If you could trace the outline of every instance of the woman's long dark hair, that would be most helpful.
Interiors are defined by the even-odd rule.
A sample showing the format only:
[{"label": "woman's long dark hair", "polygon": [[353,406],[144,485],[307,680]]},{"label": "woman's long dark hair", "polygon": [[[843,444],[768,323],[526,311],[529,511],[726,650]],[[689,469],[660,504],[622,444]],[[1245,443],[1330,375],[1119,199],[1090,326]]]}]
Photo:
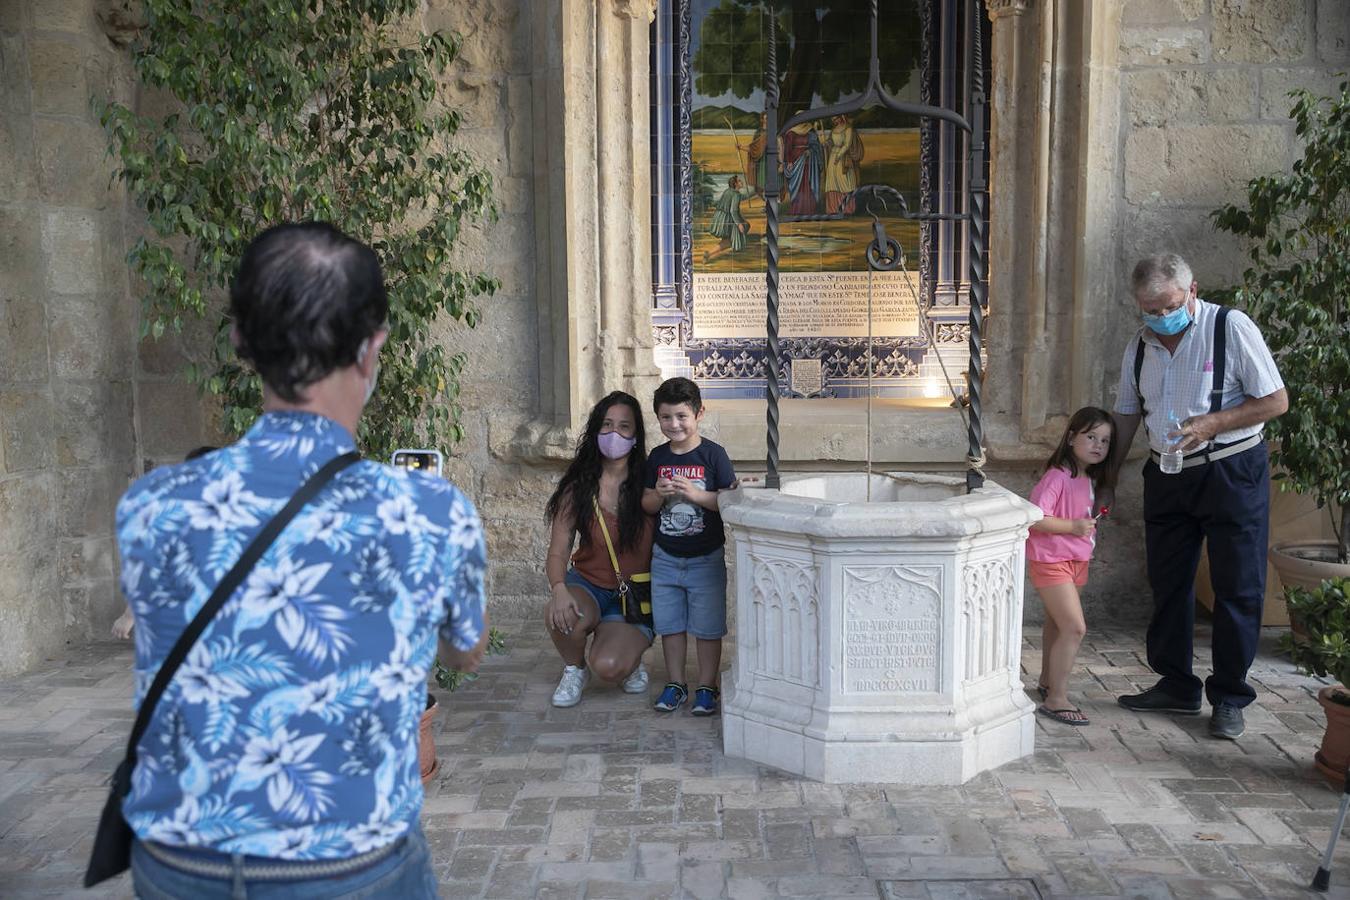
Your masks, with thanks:
[{"label": "woman's long dark hair", "polygon": [[615,391],[603,398],[590,412],[584,432],[578,441],[575,455],[546,506],[546,519],[552,522],[565,505],[570,505],[574,518],[573,527],[579,534],[582,547],[589,543],[591,522],[594,514],[592,499],[597,498],[603,458],[598,445],[598,436],[605,417],[611,407],[617,404],[626,405],[632,412],[635,423],[635,444],[629,455],[627,476],[619,491],[618,504],[619,533],[616,544],[619,549],[629,549],[638,542],[645,528],[644,513],[641,504],[645,483],[645,435],[641,406],[635,397],[623,391]]},{"label": "woman's long dark hair", "polygon": [[1057,447],[1045,465],[1045,471],[1057,467],[1064,468],[1074,477],[1079,476],[1078,463],[1068,443],[1073,436],[1092,430],[1103,424],[1110,425],[1111,443],[1107,457],[1100,463],[1087,467],[1086,475],[1091,478],[1097,490],[1115,487],[1116,468],[1113,463],[1117,453],[1125,450],[1118,446],[1116,425],[1111,414],[1104,409],[1096,407],[1083,407],[1073,414]]}]

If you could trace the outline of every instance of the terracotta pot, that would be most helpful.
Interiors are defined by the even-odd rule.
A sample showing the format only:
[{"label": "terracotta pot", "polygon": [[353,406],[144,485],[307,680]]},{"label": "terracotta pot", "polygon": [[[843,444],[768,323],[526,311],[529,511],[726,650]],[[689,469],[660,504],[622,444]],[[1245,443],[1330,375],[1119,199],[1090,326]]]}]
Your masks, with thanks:
[{"label": "terracotta pot", "polygon": [[1335,701],[1331,696],[1335,693],[1345,694],[1345,689],[1339,685],[1330,685],[1322,688],[1318,693],[1318,701],[1322,706],[1327,717],[1327,726],[1320,749],[1315,754],[1316,767],[1329,781],[1339,787],[1344,784],[1347,765],[1350,761],[1350,706]]},{"label": "terracotta pot", "polygon": [[1325,579],[1336,577],[1350,577],[1350,564],[1335,563],[1338,548],[1334,540],[1298,540],[1278,543],[1270,547],[1268,556],[1285,587],[1297,586],[1315,590]]},{"label": "terracotta pot", "polygon": [[439,707],[434,695],[428,693],[426,708],[420,719],[418,752],[421,780],[424,786],[433,779],[439,770],[439,761],[436,753],[434,728],[435,720]]},{"label": "terracotta pot", "polygon": [[[1276,570],[1284,587],[1296,586],[1311,590],[1317,588],[1326,579],[1336,577],[1350,577],[1350,566],[1336,563],[1337,549],[1336,541],[1309,539],[1277,543],[1269,548],[1268,558]],[[1306,638],[1307,633],[1295,616],[1290,614],[1290,623],[1293,634]]]}]

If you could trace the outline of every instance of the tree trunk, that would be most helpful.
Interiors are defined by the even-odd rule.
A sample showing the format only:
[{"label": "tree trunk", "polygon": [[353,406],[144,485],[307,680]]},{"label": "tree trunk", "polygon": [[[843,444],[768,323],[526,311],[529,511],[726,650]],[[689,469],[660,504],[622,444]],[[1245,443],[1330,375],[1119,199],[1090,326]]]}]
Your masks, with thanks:
[{"label": "tree trunk", "polygon": [[1338,535],[1339,542],[1338,555],[1338,562],[1342,564],[1350,564],[1350,505],[1342,504],[1340,509],[1341,517]]}]

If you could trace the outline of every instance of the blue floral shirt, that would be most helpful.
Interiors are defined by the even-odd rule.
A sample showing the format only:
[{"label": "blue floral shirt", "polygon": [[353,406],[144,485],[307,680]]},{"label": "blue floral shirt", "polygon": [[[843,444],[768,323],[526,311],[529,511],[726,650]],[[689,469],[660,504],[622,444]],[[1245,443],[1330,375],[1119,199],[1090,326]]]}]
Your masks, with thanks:
[{"label": "blue floral shirt", "polygon": [[[124,814],[140,839],[272,858],[333,860],[371,851],[401,837],[419,817],[423,796],[417,760],[418,726],[438,635],[461,650],[473,647],[483,631],[485,549],[479,520],[471,503],[446,480],[363,460],[343,471],[291,522],[204,632],[166,690],[143,739]],[[122,587],[135,615],[137,705],[178,636],[257,532],[324,463],[355,446],[345,428],[319,415],[289,412],[264,414],[239,443],[183,464],[155,470],[133,484],[116,508]]]}]

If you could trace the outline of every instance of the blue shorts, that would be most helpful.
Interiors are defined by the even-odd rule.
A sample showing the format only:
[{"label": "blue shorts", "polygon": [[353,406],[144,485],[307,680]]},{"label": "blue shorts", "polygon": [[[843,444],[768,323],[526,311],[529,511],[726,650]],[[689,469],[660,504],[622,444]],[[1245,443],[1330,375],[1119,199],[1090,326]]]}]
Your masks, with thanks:
[{"label": "blue shorts", "polygon": [[692,557],[676,557],[654,545],[651,569],[654,625],[657,634],[670,635],[687,632],[700,639],[717,640],[726,635],[726,599],[727,577],[724,546],[704,555]]},{"label": "blue shorts", "polygon": [[[573,569],[569,569],[565,576],[564,583],[570,586],[578,586],[587,591],[599,606],[601,622],[623,622],[629,624],[624,616],[622,605],[617,589],[599,587],[590,582]],[[651,627],[643,625],[633,625],[651,642],[654,638],[654,633]]]}]

